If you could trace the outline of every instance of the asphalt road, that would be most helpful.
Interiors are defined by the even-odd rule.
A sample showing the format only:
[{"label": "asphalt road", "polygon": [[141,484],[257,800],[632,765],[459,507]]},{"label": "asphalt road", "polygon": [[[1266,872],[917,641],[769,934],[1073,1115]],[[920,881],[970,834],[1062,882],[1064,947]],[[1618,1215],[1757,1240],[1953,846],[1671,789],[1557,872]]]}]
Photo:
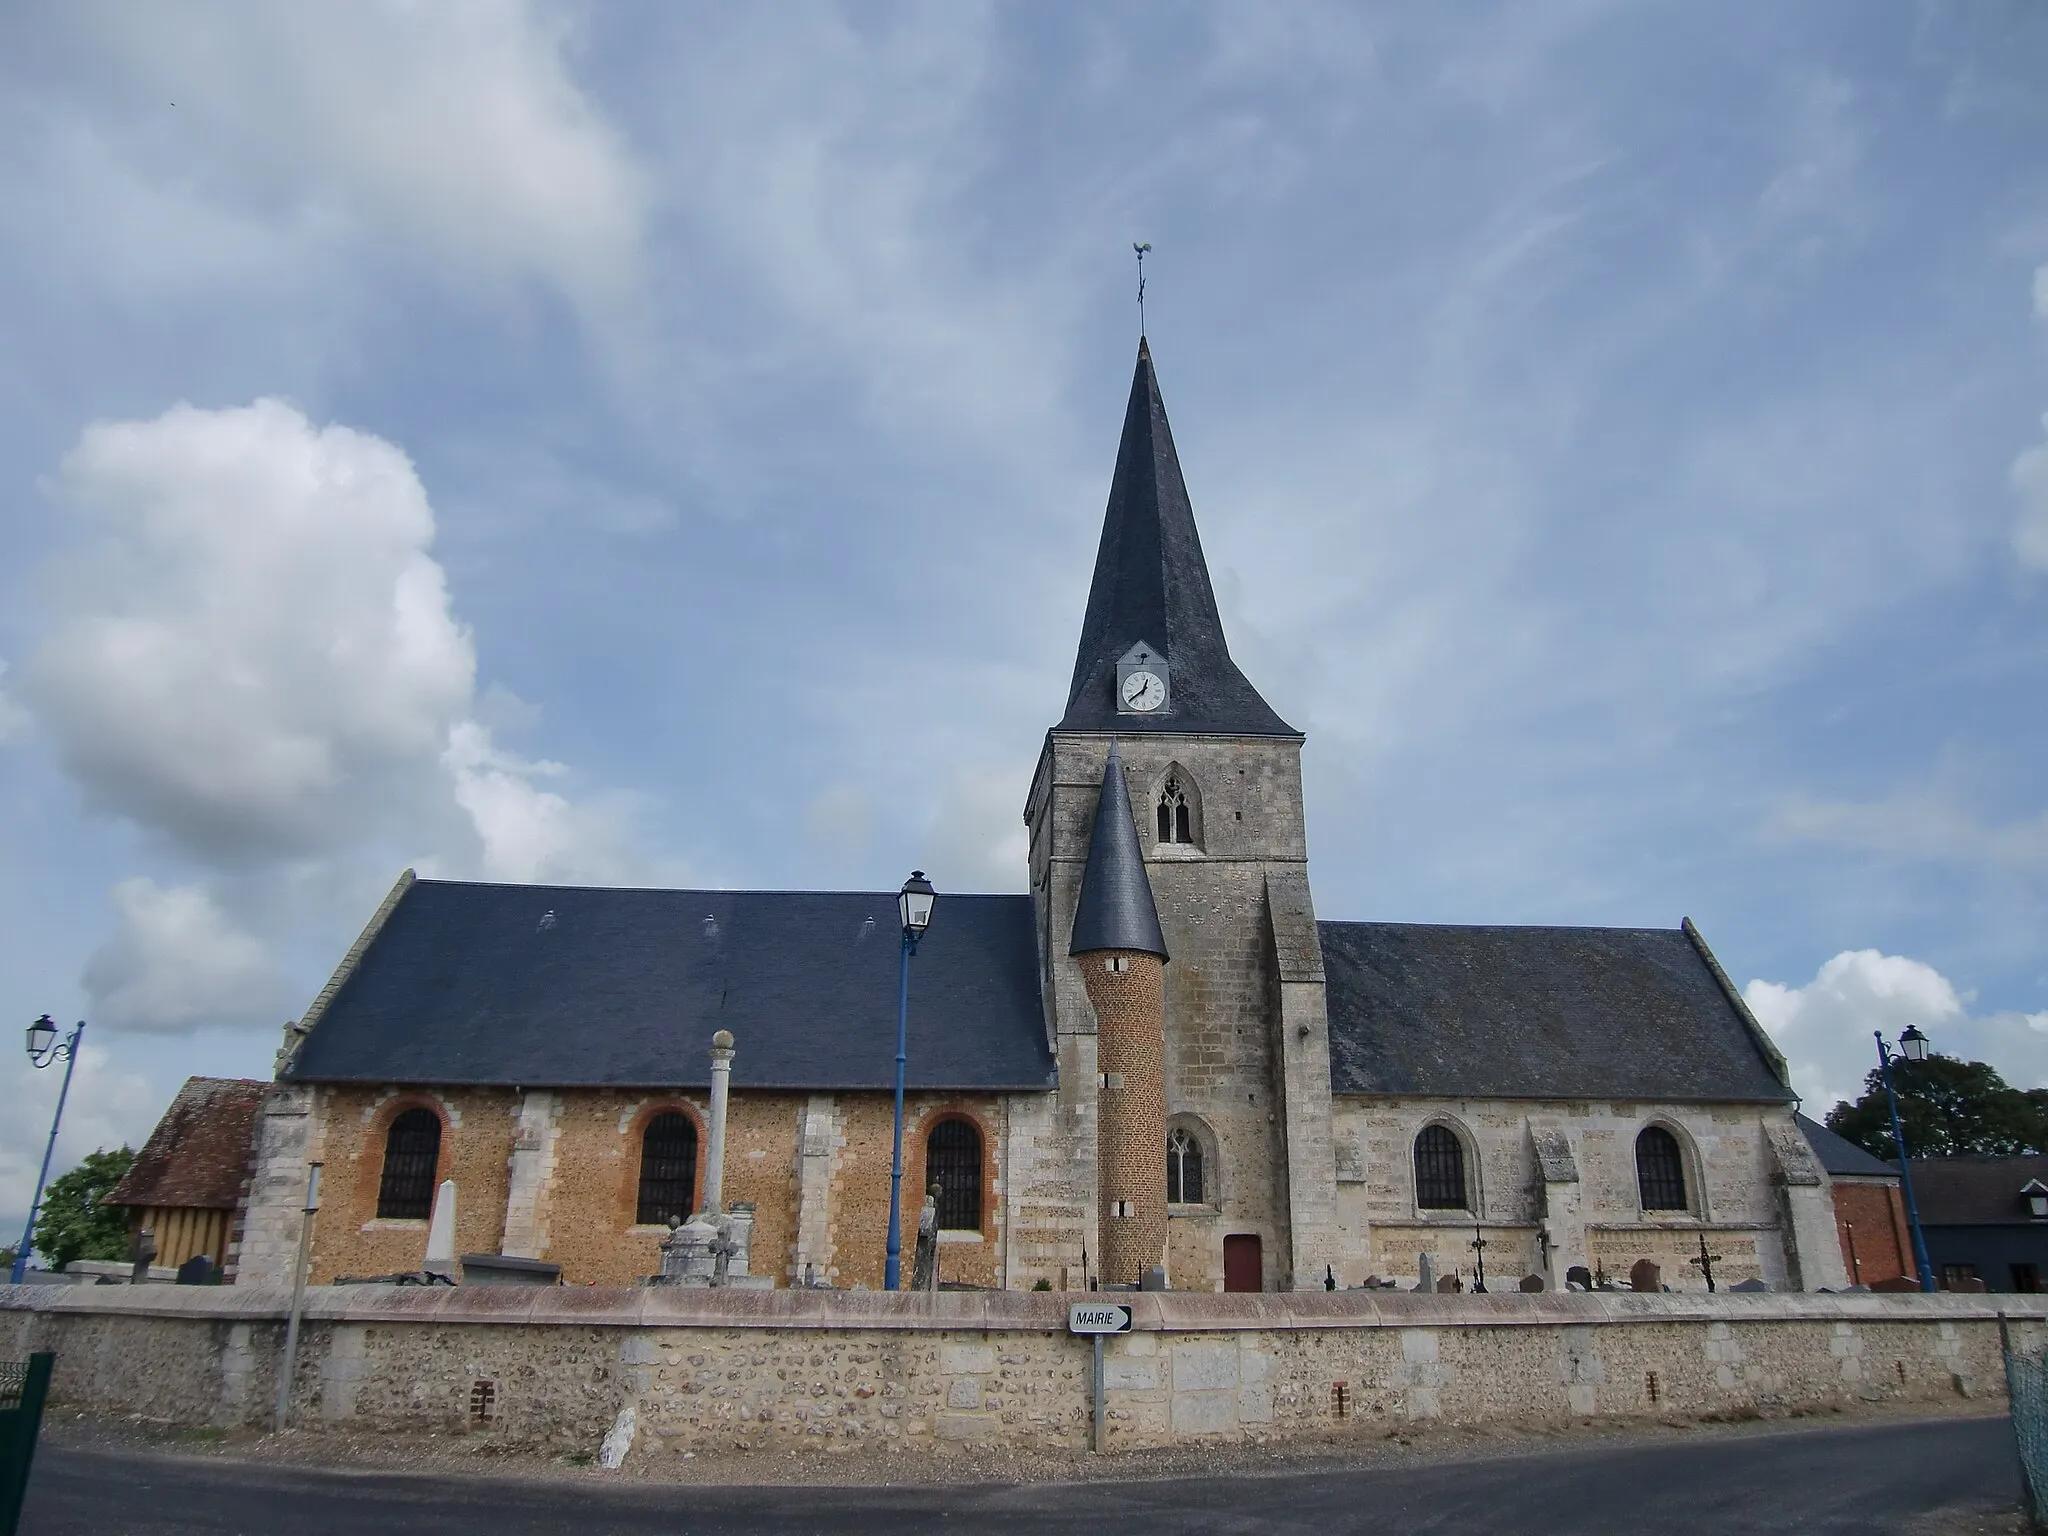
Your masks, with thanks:
[{"label": "asphalt road", "polygon": [[21,1536],[223,1536],[227,1533],[333,1536],[431,1532],[439,1536],[538,1536],[542,1533],[660,1533],[664,1536],[814,1536],[846,1532],[1019,1536],[1080,1531],[1127,1536],[1178,1533],[1486,1532],[1493,1536],[1602,1532],[1925,1532],[1930,1514],[2012,1510],[2019,1493],[2008,1421],[1995,1418],[1776,1432],[1646,1444],[1573,1446],[1499,1459],[1165,1482],[899,1488],[620,1486],[310,1470],[232,1461],[48,1448],[37,1456]]}]

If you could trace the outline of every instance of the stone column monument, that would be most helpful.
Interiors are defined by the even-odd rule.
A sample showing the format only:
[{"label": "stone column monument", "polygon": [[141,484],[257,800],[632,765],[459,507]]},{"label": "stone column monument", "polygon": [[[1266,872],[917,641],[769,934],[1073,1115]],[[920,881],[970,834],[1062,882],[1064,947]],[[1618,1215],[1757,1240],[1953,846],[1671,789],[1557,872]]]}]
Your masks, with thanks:
[{"label": "stone column monument", "polygon": [[700,1203],[702,1212],[714,1217],[722,1212],[722,1178],[731,1062],[736,1054],[734,1036],[722,1028],[713,1035],[711,1045],[711,1085],[704,1196]]}]

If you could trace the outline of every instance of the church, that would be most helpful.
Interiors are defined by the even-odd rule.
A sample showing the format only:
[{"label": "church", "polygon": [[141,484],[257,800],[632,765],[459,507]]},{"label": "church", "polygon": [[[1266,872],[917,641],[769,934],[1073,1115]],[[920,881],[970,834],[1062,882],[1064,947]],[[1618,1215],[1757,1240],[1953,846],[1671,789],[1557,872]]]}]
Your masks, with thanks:
[{"label": "church", "polygon": [[[1157,1266],[1175,1290],[1291,1290],[1447,1278],[1563,1288],[1572,1269],[1619,1278],[1647,1258],[1676,1289],[1750,1280],[1793,1290],[1847,1285],[1826,1173],[1797,1125],[1786,1065],[1694,927],[1618,929],[1319,920],[1311,894],[1300,733],[1281,718],[1231,659],[1148,347],[1141,339],[1070,689],[1028,783],[1028,895],[942,894],[911,966],[902,1218],[908,1232],[935,1182],[941,1282],[1006,1290],[1136,1284]],[[312,1281],[420,1269],[436,1187],[455,1182],[457,1251],[556,1264],[565,1284],[631,1285],[656,1272],[669,1218],[696,1212],[708,1188],[713,1034],[735,1039],[717,1189],[727,1208],[752,1207],[751,1272],[779,1286],[881,1287],[889,1212],[899,935],[896,893],[613,889],[426,881],[406,872],[286,1040],[264,1105],[236,1266],[244,1281],[289,1282],[308,1161],[326,1170],[310,1260]]]}]

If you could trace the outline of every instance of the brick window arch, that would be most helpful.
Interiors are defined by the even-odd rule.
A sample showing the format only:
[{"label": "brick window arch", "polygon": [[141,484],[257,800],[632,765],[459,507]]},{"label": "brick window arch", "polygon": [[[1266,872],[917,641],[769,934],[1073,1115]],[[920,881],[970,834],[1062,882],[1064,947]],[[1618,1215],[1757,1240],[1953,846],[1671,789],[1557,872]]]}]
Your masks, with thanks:
[{"label": "brick window arch", "polygon": [[1449,1126],[1434,1124],[1425,1127],[1416,1138],[1414,1152],[1417,1206],[1422,1209],[1470,1210],[1463,1142]]},{"label": "brick window arch", "polygon": [[440,1117],[429,1109],[415,1107],[396,1116],[387,1129],[376,1211],[377,1218],[428,1220],[433,1204],[442,1130]]},{"label": "brick window arch", "polygon": [[1685,1173],[1685,1158],[1677,1138],[1664,1126],[1650,1125],[1643,1129],[1636,1140],[1636,1158],[1641,1208],[1647,1211],[1682,1211],[1690,1208]]},{"label": "brick window arch", "polygon": [[635,1221],[639,1224],[665,1224],[671,1215],[686,1220],[694,1213],[697,1135],[694,1119],[679,1110],[668,1110],[654,1115],[643,1128]]},{"label": "brick window arch", "polygon": [[938,1202],[938,1225],[941,1230],[980,1230],[982,1225],[983,1140],[979,1129],[971,1120],[951,1116],[935,1124],[926,1136],[925,1178],[927,1185],[935,1181],[942,1187]]}]

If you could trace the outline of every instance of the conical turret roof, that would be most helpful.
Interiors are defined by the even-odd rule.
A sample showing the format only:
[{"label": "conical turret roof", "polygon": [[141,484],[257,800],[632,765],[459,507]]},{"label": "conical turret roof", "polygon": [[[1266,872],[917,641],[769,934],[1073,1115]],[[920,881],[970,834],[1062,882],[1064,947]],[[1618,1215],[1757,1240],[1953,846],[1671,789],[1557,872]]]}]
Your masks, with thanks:
[{"label": "conical turret roof", "polygon": [[[1065,716],[1056,729],[1297,736],[1244,677],[1230,656],[1147,343],[1141,339]],[[1164,656],[1171,671],[1170,706],[1153,717],[1118,713],[1114,696],[1117,661],[1142,641]]]},{"label": "conical turret roof", "polygon": [[1168,958],[1130,807],[1119,751],[1113,741],[1106,766],[1075,916],[1070,954],[1123,949]]}]

